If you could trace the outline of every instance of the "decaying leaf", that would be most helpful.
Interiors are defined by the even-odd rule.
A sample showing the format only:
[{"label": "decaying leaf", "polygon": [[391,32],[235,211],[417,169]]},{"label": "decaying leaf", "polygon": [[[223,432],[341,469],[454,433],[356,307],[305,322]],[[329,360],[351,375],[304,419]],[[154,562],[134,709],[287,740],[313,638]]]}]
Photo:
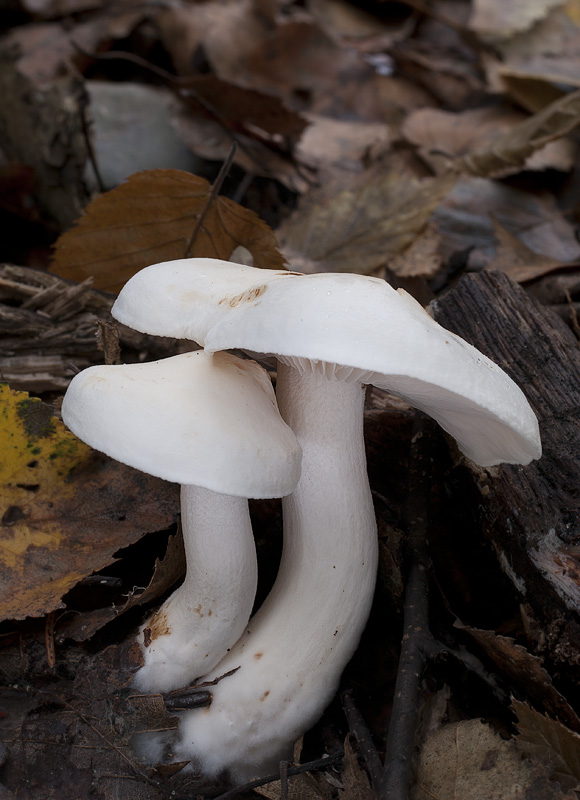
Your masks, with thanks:
[{"label": "decaying leaf", "polygon": [[0,387],[0,492],[2,519],[0,534],[0,619],[18,619],[41,616],[62,606],[61,597],[81,579],[113,562],[116,551],[136,541],[146,532],[167,528],[172,523],[178,508],[178,488],[172,484],[156,479],[100,456],[66,430],[63,424],[53,416],[50,407],[22,392],[15,392],[3,383]]},{"label": "decaying leaf", "polygon": [[566,262],[535,252],[526,246],[518,237],[511,233],[496,220],[493,220],[498,245],[495,257],[488,267],[490,269],[499,269],[518,282],[524,282],[536,279],[557,269],[567,266],[571,266],[570,262]]},{"label": "decaying leaf", "polygon": [[526,31],[494,45],[498,54],[495,58],[489,52],[484,61],[489,87],[492,92],[506,94],[515,100],[519,106],[535,113],[565,94],[571,87],[580,88],[580,5],[577,0],[569,0],[565,3],[560,3],[548,13],[546,17]]},{"label": "decaying leaf", "polygon": [[[288,789],[287,796],[288,800],[328,800],[330,793],[324,793],[320,788],[318,783],[307,773],[296,775],[288,778]],[[254,790],[257,794],[269,800],[280,800],[282,790],[281,781],[277,780],[259,787]]]},{"label": "decaying leaf", "polygon": [[388,266],[391,272],[400,277],[414,277],[419,276],[432,277],[441,266],[441,257],[438,250],[441,239],[437,225],[433,223],[429,223],[426,228],[404,252],[394,255],[388,262]]},{"label": "decaying leaf", "polygon": [[528,247],[538,253],[547,254],[551,257],[570,262],[580,257],[580,249],[573,226],[563,216],[556,204],[554,196],[547,192],[529,193],[500,181],[465,176],[459,180],[454,188],[439,205],[434,215],[442,235],[441,253],[444,260],[454,253],[470,250],[469,266],[475,269],[485,268],[496,256],[497,238],[492,219],[497,220]]},{"label": "decaying leaf", "polygon": [[526,797],[540,797],[544,800],[573,800],[573,796],[562,792],[557,785],[550,782],[547,771],[541,765],[527,761],[521,757],[513,741],[505,741],[488,726],[475,718],[444,726],[429,737],[422,748],[415,786],[411,794],[412,800],[446,800],[450,798],[477,800],[519,800]]},{"label": "decaying leaf", "polygon": [[534,757],[549,766],[552,779],[557,781],[564,790],[580,790],[580,736],[570,730],[560,723],[536,711],[527,704],[514,700],[512,704],[512,709],[519,719],[517,725],[519,732],[516,742],[519,748],[530,758]]},{"label": "decaying leaf", "polygon": [[[300,773],[300,774],[288,777],[288,800],[331,800],[334,794],[329,785],[319,773]],[[282,785],[281,780],[276,780],[256,788],[254,792],[270,800],[277,800],[282,797]],[[303,736],[294,743],[292,762],[296,764],[300,764],[303,744]]]},{"label": "decaying leaf", "polygon": [[516,33],[529,29],[535,23],[545,17],[552,8],[562,5],[562,0],[512,0],[508,4],[502,0],[474,0],[473,7],[473,14],[470,20],[469,27],[484,38],[493,40],[508,38]]},{"label": "decaying leaf", "polygon": [[402,171],[395,169],[382,176],[363,182],[356,188],[340,190],[337,186],[335,194],[327,187],[322,194],[316,191],[306,195],[296,211],[284,225],[280,232],[284,252],[290,263],[302,264],[303,260],[314,262],[312,269],[319,271],[332,271],[371,274],[384,265],[390,256],[401,252],[414,241],[417,235],[426,225],[431,214],[442,198],[454,186],[455,178],[451,173],[432,179],[417,180]]},{"label": "decaying leaf", "polygon": [[[134,174],[127,182],[93,200],[75,228],[62,235],[57,242],[52,268],[58,275],[79,281],[93,275],[95,287],[112,291],[117,290],[136,272],[151,264],[185,257],[189,242],[199,217],[206,207],[211,187],[204,179],[176,170],[153,170]],[[226,198],[216,197],[210,204],[191,251],[190,256],[229,259],[233,250],[241,244],[252,253],[255,266],[276,269],[283,268],[283,259],[277,249],[275,234],[257,215]]]},{"label": "decaying leaf", "polygon": [[[467,156],[479,150],[493,150],[500,137],[507,134],[527,119],[526,115],[504,106],[491,106],[454,113],[438,109],[423,108],[412,112],[406,119],[402,127],[403,136],[419,147],[419,154],[438,175],[452,166],[455,158]],[[522,163],[504,160],[494,177],[503,177],[523,170],[543,170],[551,168],[568,171],[574,162],[575,147],[570,140],[560,139],[548,143],[534,153]]]},{"label": "decaying leaf", "polygon": [[376,796],[371,787],[367,774],[360,765],[356,754],[353,749],[352,744],[348,736],[345,741],[343,767],[341,778],[344,787],[338,791],[339,800],[373,800]]},{"label": "decaying leaf", "polygon": [[89,639],[106,624],[133,608],[151,603],[158,599],[178,582],[185,575],[185,556],[182,535],[169,537],[165,557],[156,560],[153,575],[149,583],[143,591],[131,593],[127,598],[125,604],[119,607],[110,606],[72,615],[71,617],[60,622],[58,629],[58,640],[72,639],[76,641],[85,641]]},{"label": "decaying leaf", "polygon": [[304,133],[297,148],[297,157],[302,163],[320,170],[329,167],[349,171],[362,171],[365,162],[373,161],[386,153],[391,143],[391,136],[389,126],[383,123],[372,123],[333,119],[317,115],[308,115],[310,124]]},{"label": "decaying leaf", "polygon": [[251,134],[258,140],[275,143],[279,146],[283,146],[285,141],[289,142],[297,139],[304,130],[307,124],[306,120],[298,113],[288,108],[277,98],[260,91],[244,88],[220,79],[212,75],[196,75],[181,83],[180,97],[195,109],[197,113],[203,112],[214,120],[216,111],[221,123],[230,130]]},{"label": "decaying leaf", "polygon": [[542,661],[512,639],[489,631],[461,625],[456,623],[457,627],[469,634],[483,649],[486,655],[496,666],[499,672],[515,684],[524,689],[527,695],[575,730],[580,731],[580,719],[563,695],[556,689],[549,674],[543,665]]},{"label": "decaying leaf", "polygon": [[490,146],[484,147],[456,161],[454,167],[459,170],[476,176],[485,177],[500,174],[508,168],[522,167],[530,155],[544,147],[550,142],[569,134],[580,122],[580,89],[555,101],[509,131],[498,136]]},{"label": "decaying leaf", "polygon": [[263,7],[259,14],[254,0],[213,0],[215,2],[187,4],[167,4],[154,12],[161,39],[170,56],[178,74],[185,75],[191,74],[197,54],[202,47],[203,52],[215,73],[222,79],[249,85],[245,75],[248,56],[270,30],[271,23]]}]

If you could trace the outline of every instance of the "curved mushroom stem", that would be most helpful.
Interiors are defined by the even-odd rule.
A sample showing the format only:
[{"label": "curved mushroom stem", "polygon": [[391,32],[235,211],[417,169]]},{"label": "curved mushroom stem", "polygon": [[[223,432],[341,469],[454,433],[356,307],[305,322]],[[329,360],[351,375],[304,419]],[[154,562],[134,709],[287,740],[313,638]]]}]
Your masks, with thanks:
[{"label": "curved mushroom stem", "polygon": [[241,782],[274,769],[282,758],[289,758],[294,741],[316,721],[336,690],[343,669],[356,648],[372,603],[377,563],[376,521],[367,477],[363,433],[364,390],[358,382],[347,383],[314,374],[300,375],[297,369],[280,365],[278,376],[278,398],[283,418],[293,429],[303,449],[302,476],[294,493],[283,500],[284,522],[284,548],[279,572],[273,589],[233,649],[206,678],[213,678],[240,667],[212,688],[213,702],[207,710],[186,712],[181,717],[181,739],[174,751],[177,758],[190,758],[205,774],[215,775],[226,769],[234,781]]},{"label": "curved mushroom stem", "polygon": [[135,675],[134,686],[145,691],[167,691],[185,686],[214,667],[241,635],[250,617],[257,585],[257,563],[247,499],[220,494],[200,487],[183,485],[181,489],[181,515],[187,570],[184,582],[141,628],[138,637],[144,656],[144,665]]}]

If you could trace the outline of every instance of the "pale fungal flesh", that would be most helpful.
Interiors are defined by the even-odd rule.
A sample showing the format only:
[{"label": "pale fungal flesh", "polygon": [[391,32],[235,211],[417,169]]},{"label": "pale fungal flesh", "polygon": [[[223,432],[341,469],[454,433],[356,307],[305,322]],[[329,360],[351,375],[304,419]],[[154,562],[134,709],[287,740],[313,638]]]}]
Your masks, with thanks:
[{"label": "pale fungal flesh", "polygon": [[380,280],[357,275],[301,274],[262,270],[206,259],[190,259],[147,267],[128,283],[117,310],[121,321],[152,333],[134,301],[164,297],[155,317],[171,314],[171,329],[164,335],[188,335],[213,352],[235,348],[276,355],[279,361],[277,395],[281,413],[298,438],[303,450],[302,475],[295,492],[283,500],[284,550],[278,576],[272,592],[231,651],[203,680],[208,680],[239,668],[214,686],[212,706],[182,713],[174,754],[179,759],[189,759],[202,772],[213,776],[223,771],[238,782],[274,769],[279,759],[289,757],[294,740],[316,720],[334,693],[343,669],[357,645],[370,608],[376,571],[376,527],[366,472],[362,435],[364,383],[373,383],[392,392],[434,417],[457,441],[464,454],[484,467],[507,462],[526,464],[541,454],[537,420],[522,392],[503,370],[467,343],[437,325],[414,299]]},{"label": "pale fungal flesh", "polygon": [[183,687],[213,668],[242,633],[250,617],[257,587],[257,562],[247,499],[214,492],[195,486],[182,485],[181,490],[181,518],[187,567],[184,582],[141,627],[137,639],[142,649],[144,664],[134,677],[134,686],[143,691],[167,691]]},{"label": "pale fungal flesh", "polygon": [[200,350],[151,363],[88,368],[73,379],[63,402],[63,419],[75,434],[95,448],[133,467],[181,484],[182,528],[187,562],[186,580],[142,627],[138,637],[145,663],[136,675],[135,686],[142,690],[163,691],[183,687],[213,667],[241,635],[252,611],[257,581],[257,566],[247,498],[279,497],[292,491],[300,474],[300,450],[295,437],[279,416],[270,379],[259,365],[224,353],[213,355]]},{"label": "pale fungal flesh", "polygon": [[206,774],[215,775],[226,769],[234,783],[276,771],[279,760],[290,758],[293,742],[316,721],[336,691],[342,670],[354,652],[367,619],[373,597],[377,560],[377,539],[375,517],[367,476],[362,426],[364,391],[359,383],[346,383],[314,374],[300,376],[297,370],[280,367],[278,379],[286,388],[282,415],[294,430],[303,450],[302,475],[295,492],[283,500],[284,534],[283,555],[274,588],[233,649],[204,680],[212,678],[239,667],[236,672],[212,687],[213,701],[209,708],[181,714],[179,741],[173,751],[178,759],[189,759]]}]

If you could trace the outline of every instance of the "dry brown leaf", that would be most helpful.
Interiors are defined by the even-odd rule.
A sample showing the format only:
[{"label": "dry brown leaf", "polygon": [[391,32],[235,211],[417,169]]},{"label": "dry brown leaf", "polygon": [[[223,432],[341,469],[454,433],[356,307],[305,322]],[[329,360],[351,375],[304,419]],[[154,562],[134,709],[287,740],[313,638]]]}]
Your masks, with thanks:
[{"label": "dry brown leaf", "polygon": [[556,101],[507,132],[500,135],[489,145],[485,146],[473,153],[462,158],[455,162],[455,168],[475,176],[486,177],[501,174],[506,168],[523,167],[528,157],[533,153],[546,146],[549,142],[567,135],[580,123],[580,89]]},{"label": "dry brown leaf", "polygon": [[105,42],[115,37],[122,38],[127,35],[144,16],[143,8],[127,10],[123,9],[106,14],[95,15],[85,22],[64,25],[59,22],[31,23],[13,28],[8,33],[2,42],[9,48],[17,47],[18,55],[17,67],[19,71],[34,83],[41,84],[55,79],[62,74],[65,65],[72,63],[78,66],[86,59],[79,51],[95,52]]},{"label": "dry brown leaf", "polygon": [[512,0],[508,3],[503,0],[473,0],[473,12],[469,22],[469,28],[487,40],[505,39],[530,28],[537,22],[546,16],[550,10],[562,4],[563,0]]},{"label": "dry brown leaf", "polygon": [[536,252],[565,261],[572,262],[580,257],[580,249],[574,228],[562,215],[556,204],[554,196],[548,192],[539,191],[533,194],[498,181],[465,176],[459,180],[454,188],[441,202],[434,216],[438,223],[443,238],[441,250],[444,261],[454,253],[470,250],[469,264],[472,269],[485,269],[495,256],[497,241],[492,219],[496,219],[528,247]]},{"label": "dry brown leaf", "polygon": [[[197,114],[189,107],[176,99],[170,113],[171,123],[177,134],[190,150],[199,157],[212,161],[226,161],[232,149],[232,134],[215,119],[211,119],[207,115]],[[237,150],[233,161],[247,172],[270,177],[274,176],[281,183],[293,191],[302,192],[308,188],[307,180],[299,174],[294,163],[284,154],[241,133],[236,133]]]},{"label": "dry brown leaf", "polygon": [[104,5],[103,0],[22,0],[21,4],[27,12],[43,18],[51,18],[62,17],[89,10],[100,8]]},{"label": "dry brown leaf", "polygon": [[518,719],[517,727],[519,732],[516,742],[519,749],[529,758],[537,758],[549,768],[551,778],[559,783],[563,790],[580,790],[580,736],[556,721],[536,711],[527,704],[514,700],[511,707]]},{"label": "dry brown leaf", "polygon": [[435,223],[429,223],[426,228],[405,251],[390,258],[388,262],[388,267],[391,272],[400,277],[415,277],[419,276],[432,277],[440,268],[442,261],[439,251],[439,247],[441,240],[438,227]]},{"label": "dry brown leaf", "polygon": [[[214,120],[216,111],[222,124],[230,130],[244,133],[260,141],[271,142],[282,149],[286,142],[297,140],[307,126],[307,122],[301,115],[285,106],[278,98],[264,92],[241,87],[211,75],[191,76],[180,83],[179,97],[187,103],[199,114],[204,114]],[[197,98],[202,100],[201,106]]]},{"label": "dry brown leaf", "polygon": [[536,279],[557,269],[567,266],[571,266],[570,262],[565,262],[535,252],[526,246],[518,237],[511,233],[496,220],[493,220],[498,245],[495,257],[488,266],[489,270],[497,269],[502,271],[518,282],[524,282]]},{"label": "dry brown leaf", "polygon": [[164,558],[156,560],[153,575],[148,585],[143,591],[130,593],[124,605],[109,606],[91,611],[85,611],[81,614],[74,614],[67,619],[59,622],[58,631],[59,642],[69,638],[79,642],[89,640],[94,634],[108,623],[133,608],[151,603],[158,599],[176,584],[185,573],[185,566],[186,562],[182,536],[170,536]]},{"label": "dry brown leaf", "polygon": [[[367,11],[358,4],[353,4],[343,0],[310,0],[308,7],[309,11],[325,31],[334,39],[344,38],[348,41],[364,39],[386,33],[394,29],[393,38],[398,34],[398,38],[402,38],[401,28],[409,33],[408,26],[409,18],[401,20],[399,15],[395,17],[396,21],[392,26],[388,25],[387,19],[380,19],[378,15]],[[409,25],[413,25],[412,18]]]},{"label": "dry brown leaf", "polygon": [[[127,182],[94,200],[74,228],[61,236],[56,244],[52,270],[63,277],[79,281],[93,275],[95,288],[117,291],[136,272],[151,264],[185,257],[188,244],[198,219],[206,205],[211,187],[204,179],[176,170],[153,170],[134,174]],[[234,249],[241,244],[252,253],[255,266],[276,269],[283,268],[284,261],[277,248],[276,237],[269,227],[252,212],[224,197],[216,197],[211,205],[191,251],[191,256],[229,259]]]},{"label": "dry brown leaf", "polygon": [[376,161],[387,152],[391,143],[391,136],[389,126],[385,124],[338,120],[316,115],[308,115],[309,124],[298,145],[296,155],[299,160],[310,167],[320,170],[332,168],[351,172],[364,170],[365,164]]},{"label": "dry brown leaf", "polygon": [[547,770],[540,765],[524,760],[512,741],[505,741],[488,726],[476,718],[444,726],[428,737],[421,751],[415,786],[411,793],[411,800],[489,800],[520,800],[525,797],[540,797],[544,800],[573,800],[573,794],[565,795],[557,786],[549,781]]},{"label": "dry brown leaf", "polygon": [[[287,800],[325,800],[328,796],[321,792],[318,785],[307,772],[294,776],[290,776],[288,780],[288,787]],[[282,790],[281,781],[277,780],[259,787],[254,790],[257,794],[269,800],[280,800]]]},{"label": "dry brown leaf", "polygon": [[580,87],[580,0],[568,0],[552,10],[545,19],[535,25],[528,31],[503,42],[495,43],[500,56],[493,57],[489,54],[483,59],[491,92],[507,93],[516,100],[518,104],[530,111],[536,112],[565,93],[565,87]]},{"label": "dry brown leaf", "polygon": [[0,619],[18,619],[41,616],[62,606],[61,597],[83,578],[115,561],[114,553],[136,541],[145,533],[166,528],[172,523],[179,506],[178,490],[176,486],[140,473],[97,454],[73,436],[51,413],[50,407],[22,392],[11,391],[4,383],[0,388],[0,451],[4,454],[0,470],[0,492],[2,515],[0,534]]},{"label": "dry brown leaf", "polygon": [[316,23],[302,19],[291,19],[283,24],[277,26],[255,51],[249,55],[246,70],[247,79],[289,102],[296,101],[296,93],[307,90],[310,101],[323,93],[342,91],[337,78],[338,73],[351,75],[362,68],[362,62],[357,54],[340,48]]},{"label": "dry brown leaf", "polygon": [[270,31],[269,21],[257,9],[255,0],[212,0],[212,2],[183,5],[175,4],[155,12],[155,22],[160,31],[163,44],[170,56],[178,74],[189,75],[195,70],[195,59],[201,48],[213,71],[221,79],[247,85],[251,85],[245,78],[247,57],[260,43]]},{"label": "dry brown leaf", "polygon": [[381,176],[368,179],[352,189],[337,188],[332,195],[332,186],[305,195],[297,210],[284,225],[280,233],[284,252],[289,261],[295,265],[309,261],[317,271],[337,271],[370,274],[377,271],[394,255],[401,252],[412,243],[428,222],[430,215],[455,182],[455,177],[450,174],[431,179],[416,180],[402,170],[395,168]]},{"label": "dry brown leaf", "polygon": [[[416,110],[407,117],[402,127],[402,134],[406,139],[419,147],[419,154],[438,175],[453,165],[454,158],[467,156],[475,151],[492,149],[500,136],[508,133],[527,119],[526,115],[506,107],[494,106],[455,113],[427,108]],[[498,172],[489,177],[504,177],[524,169],[531,170],[557,169],[568,171],[574,162],[575,147],[570,140],[561,139],[549,143],[535,152],[521,164],[503,163]]]},{"label": "dry brown leaf", "polygon": [[513,639],[499,635],[491,631],[478,629],[456,623],[456,625],[466,632],[482,647],[486,655],[496,666],[499,672],[507,677],[537,703],[571,727],[580,731],[580,719],[568,702],[556,689],[549,674],[544,668],[540,659],[529,652],[523,647],[515,643]]},{"label": "dry brown leaf", "polygon": [[373,800],[377,797],[371,787],[367,774],[360,765],[356,754],[354,751],[349,737],[345,739],[344,751],[343,768],[341,774],[341,780],[344,787],[338,791],[339,800]]},{"label": "dry brown leaf", "polygon": [[[460,109],[472,104],[473,97],[479,95],[484,89],[484,85],[474,65],[474,58],[458,58],[458,42],[446,45],[440,41],[441,35],[439,27],[439,33],[428,40],[422,40],[420,35],[408,39],[390,49],[391,54],[407,75],[413,78],[441,103],[451,109]],[[460,4],[466,9],[468,4]]]}]

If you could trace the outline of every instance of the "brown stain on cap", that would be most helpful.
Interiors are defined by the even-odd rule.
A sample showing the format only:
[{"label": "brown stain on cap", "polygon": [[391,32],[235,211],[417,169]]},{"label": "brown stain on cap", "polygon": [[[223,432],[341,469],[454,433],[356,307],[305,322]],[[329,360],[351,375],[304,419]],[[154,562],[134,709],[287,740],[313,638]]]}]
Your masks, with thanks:
[{"label": "brown stain on cap", "polygon": [[236,296],[223,298],[219,301],[219,305],[226,304],[234,308],[244,303],[249,303],[258,299],[268,288],[266,284],[257,286],[242,293]]}]

